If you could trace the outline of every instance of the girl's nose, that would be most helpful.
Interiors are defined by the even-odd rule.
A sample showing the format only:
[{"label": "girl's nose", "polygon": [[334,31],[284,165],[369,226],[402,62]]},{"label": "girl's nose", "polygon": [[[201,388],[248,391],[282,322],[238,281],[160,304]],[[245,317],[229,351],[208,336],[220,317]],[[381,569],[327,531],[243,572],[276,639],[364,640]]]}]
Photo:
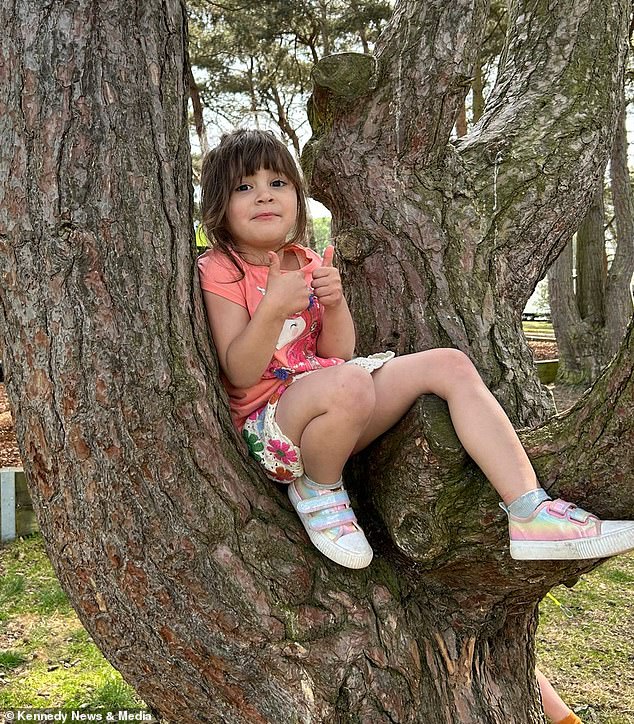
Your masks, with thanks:
[{"label": "girl's nose", "polygon": [[270,189],[266,188],[259,189],[257,195],[257,202],[267,202],[272,200],[272,194]]}]

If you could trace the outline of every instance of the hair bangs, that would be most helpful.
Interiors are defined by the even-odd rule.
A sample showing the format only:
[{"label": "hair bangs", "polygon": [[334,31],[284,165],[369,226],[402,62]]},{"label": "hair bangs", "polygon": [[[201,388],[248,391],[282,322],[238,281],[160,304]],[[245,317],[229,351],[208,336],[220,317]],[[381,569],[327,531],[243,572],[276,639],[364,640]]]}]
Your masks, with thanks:
[{"label": "hair bangs", "polygon": [[273,135],[268,133],[247,132],[238,138],[236,143],[230,148],[230,158],[228,162],[232,185],[238,184],[243,177],[255,175],[260,168],[268,169],[284,175],[299,189],[303,184],[302,180],[295,163],[288,152]]}]

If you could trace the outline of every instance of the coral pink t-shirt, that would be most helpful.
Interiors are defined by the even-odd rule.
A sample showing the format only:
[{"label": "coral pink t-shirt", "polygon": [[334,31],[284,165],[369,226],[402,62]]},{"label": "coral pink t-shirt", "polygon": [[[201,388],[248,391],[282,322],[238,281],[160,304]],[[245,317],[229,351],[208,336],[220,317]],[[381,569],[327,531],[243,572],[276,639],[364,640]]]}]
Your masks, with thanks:
[{"label": "coral pink t-shirt", "polygon": [[[316,352],[317,339],[322,327],[323,308],[315,295],[311,294],[308,308],[300,314],[286,320],[280,334],[271,360],[257,385],[246,388],[234,387],[223,373],[222,380],[228,392],[233,422],[240,431],[247,417],[253,412],[266,405],[270,397],[281,387],[290,383],[294,376],[309,371],[342,363],[343,359],[319,357]],[[236,255],[233,256],[244,271],[243,279],[231,260],[220,250],[210,249],[197,258],[201,288],[227,299],[247,309],[251,318],[265,293],[269,267],[249,264]],[[322,264],[321,257],[310,249],[299,245],[291,245],[284,250],[294,252],[308,285],[312,286],[312,272]]]}]

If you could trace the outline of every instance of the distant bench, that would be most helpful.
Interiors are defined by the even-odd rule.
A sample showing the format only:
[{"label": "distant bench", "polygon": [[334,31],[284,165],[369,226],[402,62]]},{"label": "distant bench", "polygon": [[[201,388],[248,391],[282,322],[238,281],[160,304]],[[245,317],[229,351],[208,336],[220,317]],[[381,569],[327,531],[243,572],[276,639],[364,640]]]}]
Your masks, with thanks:
[{"label": "distant bench", "polygon": [[17,467],[0,468],[0,542],[4,543],[13,540],[19,536],[27,535],[38,529],[31,500],[27,489],[25,476],[23,468]]}]

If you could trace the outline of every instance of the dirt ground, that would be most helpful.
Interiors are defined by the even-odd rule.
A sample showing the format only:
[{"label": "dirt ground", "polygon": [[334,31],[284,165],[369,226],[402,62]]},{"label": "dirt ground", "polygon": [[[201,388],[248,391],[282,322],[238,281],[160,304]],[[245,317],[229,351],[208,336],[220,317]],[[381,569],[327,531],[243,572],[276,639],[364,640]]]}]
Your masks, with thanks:
[{"label": "dirt ground", "polygon": [[[18,466],[22,465],[16,442],[13,422],[6,395],[4,385],[0,383],[0,467]],[[582,388],[554,385],[549,385],[555,399],[557,410],[561,412],[571,406],[580,396],[584,392]],[[557,347],[556,342],[538,341],[529,343],[532,349],[536,360],[557,359]]]},{"label": "dirt ground", "polygon": [[4,384],[0,384],[0,467],[22,466],[21,458],[18,451],[13,422],[6,395]]}]

